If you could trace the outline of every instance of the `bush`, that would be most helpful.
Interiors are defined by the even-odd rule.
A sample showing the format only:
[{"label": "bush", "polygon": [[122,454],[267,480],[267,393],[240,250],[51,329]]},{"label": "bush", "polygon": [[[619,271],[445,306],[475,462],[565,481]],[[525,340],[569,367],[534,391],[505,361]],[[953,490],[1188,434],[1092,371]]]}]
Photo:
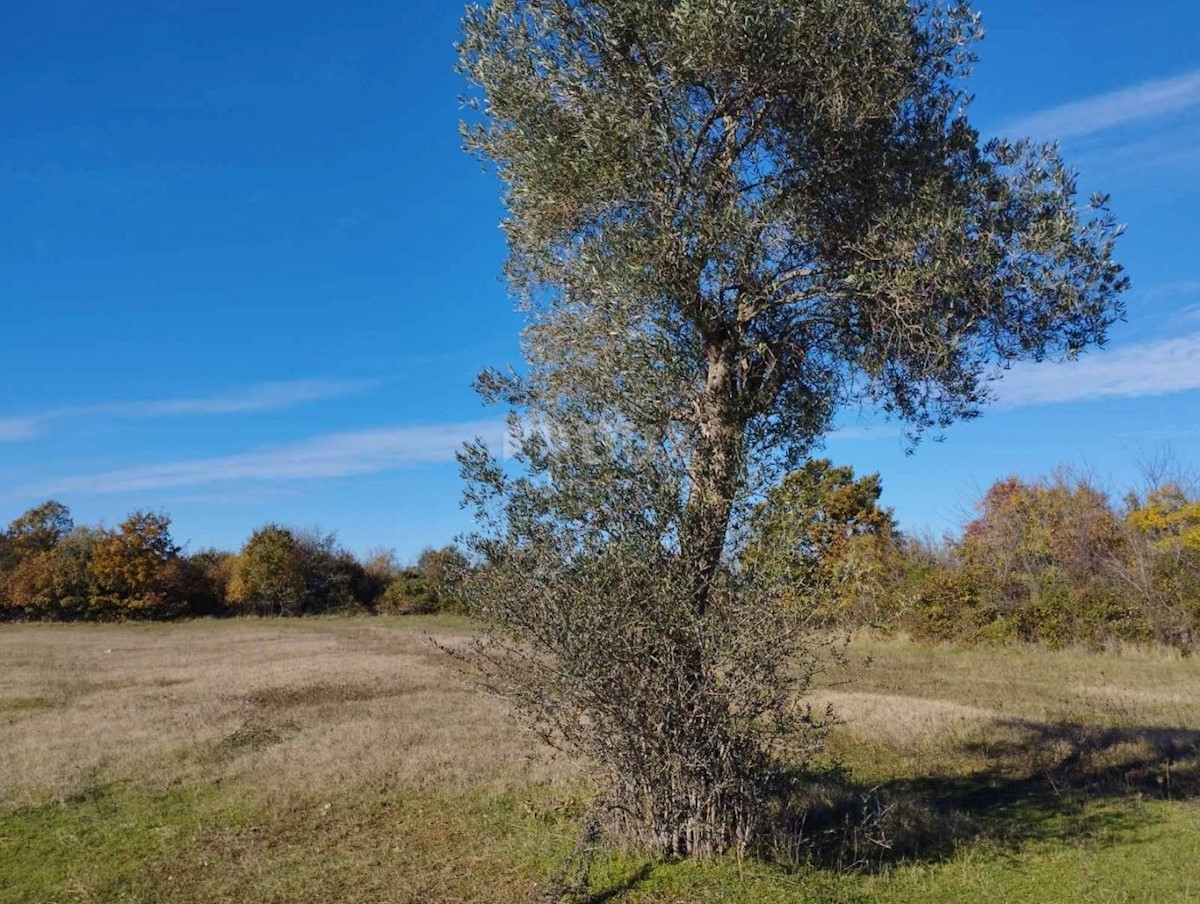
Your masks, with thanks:
[{"label": "bush", "polygon": [[1149,631],[1158,642],[1193,649],[1200,641],[1200,501],[1179,482],[1167,481],[1155,486],[1142,498],[1132,494],[1127,500],[1126,528],[1130,554],[1116,571],[1116,576],[1125,590],[1141,600]]},{"label": "bush", "polygon": [[334,536],[315,533],[297,533],[277,525],[267,525],[254,532],[233,565],[228,594],[228,602],[233,610],[254,614],[287,616],[319,613],[370,606],[375,590],[375,583],[370,573],[349,553],[338,548]]},{"label": "bush", "polygon": [[1032,642],[1055,647],[1078,644],[1098,648],[1115,641],[1156,641],[1191,650],[1200,634],[1200,507],[1174,484],[1128,500],[1124,517],[1111,505],[1106,495],[1089,483],[1061,471],[1048,479],[1028,481],[1012,478],[997,482],[978,504],[979,516],[968,525],[961,539],[935,551],[904,546],[904,577],[898,593],[906,608],[901,624],[919,639],[976,643]]},{"label": "bush", "polygon": [[376,609],[380,614],[395,615],[428,614],[438,611],[441,605],[441,598],[418,569],[405,569],[389,584],[377,601]]},{"label": "bush", "polygon": [[295,615],[341,611],[429,612],[458,606],[454,587],[465,567],[465,557],[453,546],[424,550],[416,567],[403,569],[392,551],[375,551],[364,563],[339,546],[334,535],[267,524],[254,532],[238,554],[208,548],[186,557],[171,538],[168,516],[136,511],[115,530],[74,527],[68,508],[52,500],[27,511],[0,533],[0,620],[31,619],[166,619],[190,615],[210,616],[231,613]]},{"label": "bush", "polygon": [[979,631],[982,607],[977,583],[970,573],[960,567],[927,564],[912,568],[906,576],[899,592],[904,603],[904,613],[899,624],[918,640],[937,642],[975,640]]},{"label": "bush", "polygon": [[74,524],[68,508],[57,501],[51,500],[29,510],[11,522],[5,535],[6,539],[5,554],[15,560],[36,553],[50,551],[73,530]]},{"label": "bush", "polygon": [[882,489],[879,474],[856,478],[852,467],[836,467],[828,459],[812,459],[785,477],[753,511],[750,527],[751,536],[742,562],[758,573],[760,579],[776,586],[779,603],[813,612],[826,624],[878,622],[890,613],[886,592],[895,581],[898,572],[897,533],[892,512],[878,505]]},{"label": "bush", "polygon": [[463,611],[462,602],[458,595],[458,586],[466,572],[468,566],[466,557],[456,546],[449,545],[439,549],[427,548],[420,555],[417,565],[417,571],[425,582],[436,603],[437,609],[445,611]]},{"label": "bush", "polygon": [[229,604],[235,611],[263,615],[300,615],[305,609],[305,582],[296,537],[291,531],[276,525],[267,525],[253,532],[234,564],[228,595]]},{"label": "bush", "polygon": [[193,572],[192,576],[194,601],[192,608],[197,614],[214,615],[225,613],[229,606],[228,594],[237,560],[236,554],[227,551],[212,549],[204,549],[190,556],[188,562]]},{"label": "bush", "polygon": [[366,571],[351,553],[338,547],[335,535],[309,531],[296,534],[296,548],[304,587],[305,613],[319,613],[359,608],[370,604],[369,581]]}]

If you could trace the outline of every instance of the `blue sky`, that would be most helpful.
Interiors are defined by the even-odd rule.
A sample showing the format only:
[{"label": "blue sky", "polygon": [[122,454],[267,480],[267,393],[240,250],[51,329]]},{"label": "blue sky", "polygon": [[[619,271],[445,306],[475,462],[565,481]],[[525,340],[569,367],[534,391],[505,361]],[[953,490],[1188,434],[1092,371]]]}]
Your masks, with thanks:
[{"label": "blue sky", "polygon": [[[167,510],[189,548],[235,545],[266,519],[333,530],[354,550],[385,544],[408,558],[467,527],[452,452],[465,437],[497,430],[468,386],[479,367],[516,360],[518,324],[500,279],[499,185],[459,150],[454,49],[460,6],[445,0],[342,4],[242,2],[47,2],[12,6],[0,40],[0,290],[4,315],[0,341],[0,521],[51,495],[69,504],[79,521],[117,521],[133,507]],[[1134,281],[1127,322],[1114,328],[1109,348],[1073,365],[1019,368],[1005,381],[995,408],[908,456],[898,435],[859,424],[854,413],[826,451],[840,461],[883,474],[886,500],[908,528],[948,529],[962,520],[974,498],[1000,475],[1038,475],[1067,462],[1118,488],[1134,479],[1138,459],[1170,445],[1187,461],[1200,440],[1200,56],[1200,7],[1178,0],[1131,7],[1126,0],[981,0],[988,35],[975,81],[975,121],[987,131],[1061,139],[1086,191],[1105,190],[1129,231],[1118,252]]]}]

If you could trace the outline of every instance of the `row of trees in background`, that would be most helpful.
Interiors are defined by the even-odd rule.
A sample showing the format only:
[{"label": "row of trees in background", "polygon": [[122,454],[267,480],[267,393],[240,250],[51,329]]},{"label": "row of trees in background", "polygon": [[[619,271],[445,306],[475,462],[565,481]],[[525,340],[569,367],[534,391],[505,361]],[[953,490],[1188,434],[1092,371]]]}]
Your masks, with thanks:
[{"label": "row of trees in background", "polygon": [[[741,565],[777,588],[778,606],[803,609],[828,626],[897,628],[925,640],[983,643],[1033,642],[1054,645],[1153,641],[1189,650],[1200,643],[1200,497],[1187,479],[1159,479],[1116,504],[1093,481],[1062,471],[1035,481],[1012,477],[996,482],[977,504],[977,515],[959,535],[934,540],[902,534],[890,510],[880,506],[880,475],[857,477],[852,469],[813,458],[770,491],[753,514]],[[459,608],[451,584],[466,562],[456,547],[425,550],[414,567],[403,566],[392,551],[378,551],[361,559],[339,546],[334,536],[269,524],[254,531],[239,553],[207,549],[188,555],[172,539],[167,515],[136,511],[115,529],[74,525],[68,508],[52,500],[27,511],[0,534],[0,618],[70,620],[159,619],[236,614],[294,616],[344,611],[408,614]]]},{"label": "row of trees in background", "polygon": [[881,484],[878,474],[857,479],[851,469],[816,459],[789,475],[756,509],[744,564],[767,572],[784,591],[779,604],[805,607],[826,623],[853,628],[870,625],[904,630],[921,639],[973,643],[1035,642],[1053,646],[1076,644],[1096,646],[1119,642],[1157,642],[1189,650],[1200,644],[1200,500],[1192,480],[1153,474],[1143,491],[1130,493],[1118,504],[1093,481],[1064,470],[1034,481],[1012,477],[996,482],[976,505],[977,514],[959,535],[933,540],[905,536],[898,531],[890,510],[879,507]]},{"label": "row of trees in background", "polygon": [[456,607],[448,576],[462,557],[453,547],[426,550],[413,568],[402,566],[392,551],[379,551],[362,560],[338,545],[334,536],[312,531],[297,531],[271,524],[257,529],[238,553],[210,549],[187,555],[171,538],[169,516],[137,511],[114,529],[75,525],[66,506],[51,500],[19,516],[0,536],[0,619],[99,620],[152,619],[243,614],[290,616],[342,611],[362,611],[389,614],[427,613]]}]

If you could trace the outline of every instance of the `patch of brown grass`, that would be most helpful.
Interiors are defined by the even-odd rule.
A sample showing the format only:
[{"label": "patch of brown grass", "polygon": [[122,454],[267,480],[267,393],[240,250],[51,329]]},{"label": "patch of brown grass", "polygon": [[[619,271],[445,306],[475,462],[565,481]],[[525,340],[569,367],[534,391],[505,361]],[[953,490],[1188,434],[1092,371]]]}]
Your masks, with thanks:
[{"label": "patch of brown grass", "polygon": [[234,780],[279,805],[314,794],[335,795],[357,787],[401,786],[426,789],[450,786],[501,788],[550,776],[538,749],[503,717],[501,705],[461,684],[419,631],[348,621],[320,620],[301,625],[251,621],[150,626],[14,626],[0,634],[0,712],[8,723],[0,744],[0,804],[12,805],[51,797],[64,800],[96,782],[135,782],[152,790],[184,782],[215,783]]},{"label": "patch of brown grass", "polygon": [[947,735],[960,735],[965,731],[977,729],[995,721],[1000,714],[993,710],[951,702],[896,694],[864,693],[824,690],[815,697],[815,704],[822,708],[830,704],[837,715],[845,724],[847,730],[861,740],[883,745],[902,751],[909,751]]},{"label": "patch of brown grass", "polygon": [[1004,648],[960,649],[919,645],[902,640],[884,641],[871,640],[852,643],[853,664],[848,673],[835,675],[837,683],[852,686],[856,693],[879,694],[958,704],[997,713],[1001,717],[1019,717],[1039,721],[1153,727],[1200,727],[1200,659],[1169,658],[1144,650],[1143,655],[1036,650]]}]

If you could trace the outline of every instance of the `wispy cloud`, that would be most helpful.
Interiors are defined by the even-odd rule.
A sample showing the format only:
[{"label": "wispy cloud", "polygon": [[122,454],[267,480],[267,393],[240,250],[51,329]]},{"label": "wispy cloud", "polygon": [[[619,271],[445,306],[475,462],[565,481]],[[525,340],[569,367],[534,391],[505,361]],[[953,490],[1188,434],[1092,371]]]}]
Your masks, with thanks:
[{"label": "wispy cloud", "polygon": [[1148,300],[1159,300],[1171,298],[1189,297],[1200,294],[1200,280],[1184,280],[1176,282],[1153,286],[1139,293],[1142,298]]},{"label": "wispy cloud", "polygon": [[179,505],[218,506],[225,507],[236,506],[259,505],[267,501],[298,497],[302,492],[294,486],[288,487],[264,485],[251,490],[243,486],[229,491],[202,491],[194,493],[186,492],[179,495],[170,495],[157,500],[158,504],[171,508]]},{"label": "wispy cloud", "polygon": [[81,405],[62,406],[30,416],[0,420],[0,441],[14,441],[31,439],[41,435],[51,423],[67,419],[92,417],[119,420],[133,420],[188,416],[204,416],[259,413],[290,408],[309,403],[345,397],[366,391],[379,385],[378,380],[308,379],[254,384],[211,396],[139,400]]},{"label": "wispy cloud", "polygon": [[1003,129],[1003,133],[1017,137],[1029,136],[1040,139],[1053,140],[1084,137],[1131,123],[1167,116],[1200,105],[1200,70],[1175,77],[1147,82],[1135,86],[1044,110],[1011,123]]},{"label": "wispy cloud", "polygon": [[827,436],[830,441],[846,440],[851,441],[870,441],[882,439],[894,439],[903,435],[902,427],[892,424],[845,426],[836,429]]},{"label": "wispy cloud", "polygon": [[1200,332],[1182,337],[1128,346],[1117,350],[1099,352],[1075,362],[1018,364],[1004,374],[994,387],[999,403],[1009,407],[1091,400],[1106,398],[1151,396],[1200,389]]},{"label": "wispy cloud", "polygon": [[480,436],[500,448],[507,430],[503,421],[479,421],[419,427],[399,427],[330,434],[291,444],[269,447],[227,456],[190,459],[131,467],[91,474],[68,476],[25,489],[21,495],[40,496],[75,494],[106,494],[200,486],[242,481],[283,481],[354,476],[380,473],[413,466],[451,461],[464,442]]},{"label": "wispy cloud", "polygon": [[33,417],[19,418],[0,419],[0,442],[8,442],[25,440],[33,438],[39,434],[41,427],[39,420]]},{"label": "wispy cloud", "polygon": [[128,402],[69,409],[72,413],[85,414],[99,413],[128,418],[150,418],[195,415],[209,415],[255,413],[289,408],[308,403],[349,396],[377,386],[378,381],[356,380],[321,380],[311,379],[256,384],[213,396]]}]

